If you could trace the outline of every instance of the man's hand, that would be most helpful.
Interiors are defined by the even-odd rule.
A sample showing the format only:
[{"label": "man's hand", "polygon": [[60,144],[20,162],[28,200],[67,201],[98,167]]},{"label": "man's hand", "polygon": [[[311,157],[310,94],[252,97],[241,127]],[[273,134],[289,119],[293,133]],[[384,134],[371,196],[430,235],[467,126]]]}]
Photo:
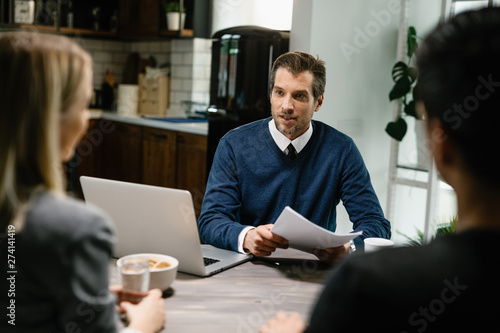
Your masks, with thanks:
[{"label": "man's hand", "polygon": [[317,256],[320,260],[330,264],[333,264],[338,262],[347,254],[351,253],[351,248],[349,243],[345,243],[344,245],[337,247],[330,248],[324,249],[313,249],[313,254]]},{"label": "man's hand", "polygon": [[263,325],[260,329],[259,333],[300,333],[305,330],[306,326],[300,317],[299,313],[292,313],[289,317],[283,311],[279,311],[275,317],[269,320],[267,324]]},{"label": "man's hand", "polygon": [[278,248],[282,248],[284,249],[288,248],[288,240],[280,236],[273,234],[270,230],[274,224],[268,224],[266,225],[262,225],[248,231],[244,239],[243,244],[243,249],[247,250],[256,256],[268,256]]}]

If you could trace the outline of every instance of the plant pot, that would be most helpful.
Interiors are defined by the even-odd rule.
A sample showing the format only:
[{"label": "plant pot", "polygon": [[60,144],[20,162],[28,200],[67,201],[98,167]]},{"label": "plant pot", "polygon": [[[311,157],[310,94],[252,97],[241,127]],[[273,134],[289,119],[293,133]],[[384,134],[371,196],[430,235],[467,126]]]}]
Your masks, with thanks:
[{"label": "plant pot", "polygon": [[179,19],[181,19],[181,29],[184,29],[185,15],[187,14],[183,13],[181,14],[178,12],[168,12],[170,13],[166,13],[167,25],[167,29],[169,30],[173,30],[178,31],[179,29]]},{"label": "plant pot", "polygon": [[417,159],[416,164],[419,169],[429,170],[430,164],[430,154],[427,135],[426,134],[426,122],[423,120],[415,120],[416,147],[417,155]]}]

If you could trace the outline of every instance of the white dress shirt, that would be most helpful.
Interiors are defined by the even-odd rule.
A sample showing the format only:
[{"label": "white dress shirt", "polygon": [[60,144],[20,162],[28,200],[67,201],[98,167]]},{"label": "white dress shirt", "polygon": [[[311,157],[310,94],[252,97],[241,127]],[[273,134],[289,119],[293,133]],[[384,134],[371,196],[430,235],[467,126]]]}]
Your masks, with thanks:
[{"label": "white dress shirt", "polygon": [[[298,155],[306,145],[312,136],[313,130],[311,123],[309,125],[308,129],[301,135],[295,139],[291,140],[278,130],[275,123],[274,119],[271,119],[268,124],[269,130],[272,137],[275,142],[280,149],[283,153],[287,154],[288,146],[291,142],[294,147]],[[247,232],[256,227],[250,226],[246,226],[240,233],[238,237],[238,251],[241,253],[245,253],[243,246],[243,242]]]}]

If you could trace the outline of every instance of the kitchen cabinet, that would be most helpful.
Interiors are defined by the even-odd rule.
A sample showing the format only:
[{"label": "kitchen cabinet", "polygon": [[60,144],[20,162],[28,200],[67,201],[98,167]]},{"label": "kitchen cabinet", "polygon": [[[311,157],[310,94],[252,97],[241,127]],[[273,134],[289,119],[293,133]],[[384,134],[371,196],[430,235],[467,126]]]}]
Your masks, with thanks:
[{"label": "kitchen cabinet", "polygon": [[[168,30],[167,25],[165,11],[162,4],[161,9],[162,15],[160,15],[159,27],[160,31],[160,36],[165,37],[188,37],[207,38],[211,38],[211,23],[213,0],[182,0],[178,2],[185,10],[186,15],[184,29],[178,31]],[[168,3],[173,0],[167,0]]]},{"label": "kitchen cabinet", "polygon": [[14,22],[13,0],[0,0],[0,30],[30,29],[69,35],[114,39],[154,39],[188,37],[211,38],[211,32],[212,0],[179,0],[180,4],[186,9],[185,28],[179,31],[167,30],[165,7],[163,0],[114,0],[102,1],[98,0],[78,1],[35,0],[35,15],[33,24],[20,24]]},{"label": "kitchen cabinet", "polygon": [[147,127],[143,127],[142,153],[143,163],[142,183],[149,185],[153,185],[173,188],[176,187],[176,132]]},{"label": "kitchen cabinet", "polygon": [[65,35],[74,35],[94,37],[117,38],[117,20],[118,22],[117,12],[119,0],[109,0],[104,2],[99,0],[73,1],[35,0],[34,5],[34,15],[32,24],[24,23],[20,24],[15,22],[13,14],[14,0],[0,0],[0,30],[8,30],[25,29],[64,34]]},{"label": "kitchen cabinet", "polygon": [[199,216],[206,186],[207,174],[206,168],[207,154],[207,136],[196,135],[188,133],[177,132],[177,173],[177,188],[186,189],[190,191],[192,195],[196,216]]},{"label": "kitchen cabinet", "polygon": [[[168,30],[166,20],[165,3],[160,0],[120,0],[119,5],[119,36],[122,38],[167,38],[188,37],[211,38],[211,32],[212,0],[177,0],[182,8],[184,8],[186,15],[184,28],[180,30]],[[167,0],[166,2],[174,2],[175,0]]]},{"label": "kitchen cabinet", "polygon": [[[193,197],[196,216],[199,216],[206,185],[207,173],[206,169],[207,147],[207,136],[177,131],[132,124],[104,119],[91,120],[88,132],[77,148],[78,164],[77,162],[78,177],[83,175],[171,188],[189,190]],[[81,197],[81,188],[78,193]]]},{"label": "kitchen cabinet", "polygon": [[142,148],[142,127],[137,125],[132,125],[119,122],[113,122],[114,130],[104,135],[102,145],[103,145],[100,158],[101,167],[100,171],[103,178],[139,183],[142,183],[142,160],[141,156]]},{"label": "kitchen cabinet", "polygon": [[99,127],[102,125],[98,120],[92,119],[89,122],[89,127],[86,134],[81,140],[75,152],[75,158],[72,162],[76,165],[71,165],[78,169],[79,174],[97,177],[99,174],[102,148],[101,144],[103,139],[102,132]]},{"label": "kitchen cabinet", "polygon": [[130,38],[139,37],[157,37],[159,33],[159,28],[160,8],[163,12],[159,0],[120,0],[119,9],[119,28],[118,32],[120,37]]}]

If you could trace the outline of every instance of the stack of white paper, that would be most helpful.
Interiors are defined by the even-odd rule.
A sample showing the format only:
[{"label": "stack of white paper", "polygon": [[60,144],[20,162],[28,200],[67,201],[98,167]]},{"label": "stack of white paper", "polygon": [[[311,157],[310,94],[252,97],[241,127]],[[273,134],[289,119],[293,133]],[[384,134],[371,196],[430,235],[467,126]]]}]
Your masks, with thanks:
[{"label": "stack of white paper", "polygon": [[289,247],[311,253],[314,248],[323,249],[340,246],[361,235],[362,231],[346,234],[337,234],[319,226],[313,223],[298,213],[288,206],[282,211],[271,230],[271,232],[289,240]]}]

